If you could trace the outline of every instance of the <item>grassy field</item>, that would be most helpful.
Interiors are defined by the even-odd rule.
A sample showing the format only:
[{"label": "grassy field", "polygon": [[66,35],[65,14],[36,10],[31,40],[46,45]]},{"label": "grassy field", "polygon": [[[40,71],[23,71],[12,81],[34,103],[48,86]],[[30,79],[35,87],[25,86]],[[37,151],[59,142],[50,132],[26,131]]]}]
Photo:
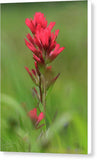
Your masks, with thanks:
[{"label": "grassy field", "polygon": [[[1,74],[1,84],[2,82],[1,91],[1,151],[27,152],[60,153],[64,153],[87,154],[87,4],[86,0],[81,2],[61,2],[31,3],[9,4],[2,4],[1,7]],[[39,138],[42,129],[35,131],[30,120],[26,115],[26,113],[22,107],[26,105],[28,112],[36,106],[36,102],[32,96],[31,89],[34,85],[28,75],[24,67],[26,66],[33,69],[34,63],[31,52],[25,45],[24,40],[26,34],[30,32],[25,23],[25,18],[29,18],[34,16],[35,12],[42,12],[46,17],[48,24],[52,21],[57,22],[53,30],[58,29],[60,30],[59,35],[57,41],[62,47],[65,46],[66,48],[56,59],[52,64],[53,69],[56,74],[61,73],[58,79],[52,89],[48,95],[47,100],[46,110],[47,116],[46,120],[48,131],[48,135],[46,140],[40,141]],[[56,116],[54,121],[55,114]]]}]

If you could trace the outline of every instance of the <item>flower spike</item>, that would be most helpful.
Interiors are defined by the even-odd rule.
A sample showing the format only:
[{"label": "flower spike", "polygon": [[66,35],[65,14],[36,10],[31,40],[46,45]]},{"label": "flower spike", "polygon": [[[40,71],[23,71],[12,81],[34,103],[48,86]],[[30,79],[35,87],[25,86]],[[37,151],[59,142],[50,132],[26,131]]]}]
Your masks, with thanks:
[{"label": "flower spike", "polygon": [[[43,112],[41,112],[40,108],[38,108],[40,113],[37,116],[37,108],[33,108],[29,113],[27,112],[35,128],[38,129],[45,125],[46,124],[44,117],[47,118],[45,117],[46,113],[46,96],[48,88],[53,85],[58,78],[60,74],[59,74],[53,78],[53,75],[52,66],[48,64],[50,63],[66,48],[64,47],[60,47],[60,45],[56,42],[59,33],[59,29],[55,30],[55,32],[52,32],[52,30],[56,23],[54,22],[50,22],[49,26],[46,18],[43,13],[39,12],[36,12],[33,18],[26,18],[25,22],[27,26],[28,26],[32,33],[32,35],[28,33],[26,36],[25,42],[26,46],[30,49],[33,56],[35,68],[30,71],[29,68],[25,67],[25,68],[27,71],[32,80],[37,86],[37,88],[32,88],[32,95],[35,100],[37,100],[37,107],[39,107],[40,103],[42,104],[43,108]],[[43,118],[45,123],[45,124],[41,124],[39,127],[39,123],[40,123]],[[37,89],[38,87],[38,91]]]}]

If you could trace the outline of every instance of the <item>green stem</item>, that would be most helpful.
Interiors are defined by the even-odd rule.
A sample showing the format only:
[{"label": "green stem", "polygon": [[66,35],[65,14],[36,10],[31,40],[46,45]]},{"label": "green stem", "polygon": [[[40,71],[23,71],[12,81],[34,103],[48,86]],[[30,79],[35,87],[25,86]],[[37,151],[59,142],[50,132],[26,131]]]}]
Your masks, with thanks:
[{"label": "green stem", "polygon": [[[43,76],[43,92],[42,94],[41,85],[41,75],[39,75],[39,84],[40,98],[40,102],[41,102],[43,106],[43,111],[44,115],[45,127],[46,125],[46,83],[45,76]],[[46,131],[46,126],[45,129]]]},{"label": "green stem", "polygon": [[41,83],[41,75],[39,75],[39,86],[40,96],[40,100],[42,104],[42,96]]},{"label": "green stem", "polygon": [[45,76],[44,78],[44,90],[43,101],[44,113],[45,117],[46,115],[46,85]]}]

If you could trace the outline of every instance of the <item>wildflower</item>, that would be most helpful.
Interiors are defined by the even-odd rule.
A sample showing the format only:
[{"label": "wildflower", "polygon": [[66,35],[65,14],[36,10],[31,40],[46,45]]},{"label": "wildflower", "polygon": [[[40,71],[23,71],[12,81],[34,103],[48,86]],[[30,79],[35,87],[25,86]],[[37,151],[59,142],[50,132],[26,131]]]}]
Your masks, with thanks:
[{"label": "wildflower", "polygon": [[40,128],[42,125],[43,127],[43,123],[41,126],[39,126],[40,121],[44,118],[44,115],[42,111],[39,115],[38,117],[37,114],[37,109],[35,108],[29,112],[28,115],[32,121],[34,126],[35,126],[36,129]]},{"label": "wildflower", "polygon": [[29,70],[29,68],[25,67],[32,80],[38,87],[38,93],[35,87],[32,90],[32,94],[34,98],[37,98],[38,106],[41,101],[43,108],[43,112],[40,112],[39,116],[37,116],[37,109],[35,108],[28,113],[28,115],[32,121],[36,129],[40,128],[41,127],[46,124],[43,124],[39,126],[40,121],[45,117],[46,109],[46,93],[50,86],[52,86],[55,82],[59,76],[61,74],[58,74],[55,78],[53,75],[52,66],[47,65],[52,62],[64,49],[66,47],[60,47],[60,46],[56,41],[57,38],[59,33],[59,29],[55,30],[55,32],[52,32],[52,28],[54,27],[55,23],[56,22],[50,22],[49,26],[47,23],[46,17],[44,17],[44,14],[40,12],[36,12],[33,20],[28,18],[25,21],[26,24],[30,29],[32,33],[32,36],[28,33],[26,36],[27,39],[24,39],[27,46],[32,52],[33,58],[35,61],[35,69]]},{"label": "wildflower", "polygon": [[55,22],[50,22],[50,23],[47,27],[47,21],[45,16],[44,18],[44,14],[40,12],[36,12],[34,16],[34,18],[33,20],[28,18],[25,21],[26,24],[30,29],[33,35],[32,37],[29,33],[28,33],[26,37],[27,37],[28,40],[24,39],[25,41],[25,43],[29,49],[33,52],[33,59],[39,64],[40,64],[44,65],[53,61],[64,49],[64,47],[61,47],[61,49],[59,43],[58,45],[56,41],[59,31],[59,29],[55,31],[55,33],[51,31],[55,24]]},{"label": "wildflower", "polygon": [[[46,18],[45,18],[43,13],[39,12],[36,12],[34,16],[34,17],[33,21],[31,17],[30,20],[28,17],[25,21],[26,25],[30,28],[31,32],[34,34],[38,31],[42,30],[40,29],[45,29],[47,26],[47,22]],[[55,23],[56,22],[51,22],[48,27],[50,29],[52,29],[54,27]]]}]

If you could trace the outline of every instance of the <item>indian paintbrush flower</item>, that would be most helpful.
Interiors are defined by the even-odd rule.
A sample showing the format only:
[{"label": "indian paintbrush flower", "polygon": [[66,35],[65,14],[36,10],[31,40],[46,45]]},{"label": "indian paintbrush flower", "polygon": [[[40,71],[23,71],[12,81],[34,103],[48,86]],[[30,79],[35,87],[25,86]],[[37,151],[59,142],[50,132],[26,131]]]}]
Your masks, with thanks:
[{"label": "indian paintbrush flower", "polygon": [[[40,121],[44,118],[44,115],[42,111],[39,115],[38,117],[37,114],[37,109],[35,108],[32,109],[34,110],[29,111],[28,115],[33,123],[33,124],[37,130],[40,126],[39,125]],[[42,125],[43,127],[43,124]]]},{"label": "indian paintbrush flower", "polygon": [[[45,19],[43,14],[39,12],[39,13],[37,12],[34,17],[34,20],[30,19],[32,20],[26,19],[26,23],[29,28],[31,29],[32,33],[34,33],[32,37],[30,34],[26,34],[28,35],[26,36],[28,40],[25,39],[25,42],[27,46],[33,53],[33,59],[39,64],[44,64],[44,65],[49,63],[55,59],[64,49],[64,47],[61,47],[61,49],[59,43],[58,45],[56,41],[59,31],[59,29],[55,31],[55,33],[50,31],[52,30],[52,29],[55,24],[55,22],[51,22],[48,27],[47,25],[47,21]],[[34,31],[32,31],[32,26],[36,26],[36,30]],[[39,26],[41,27],[38,27]]]},{"label": "indian paintbrush flower", "polygon": [[[59,76],[61,74],[57,74],[57,76],[53,77],[52,76],[53,72],[52,71],[52,66],[48,66],[48,64],[52,62],[64,49],[66,47],[60,47],[60,46],[56,41],[57,38],[59,33],[59,29],[54,32],[52,32],[52,28],[54,27],[55,23],[56,22],[50,22],[49,26],[47,21],[45,16],[44,18],[44,14],[40,12],[36,12],[34,16],[34,17],[33,21],[32,18],[26,18],[25,22],[26,24],[30,29],[32,33],[32,35],[31,35],[28,33],[26,37],[28,39],[24,39],[27,46],[32,52],[33,57],[34,61],[35,69],[28,70],[30,69],[27,67],[25,67],[29,75],[36,86],[38,87],[39,91],[39,93],[35,87],[32,89],[33,93],[33,97],[35,97],[38,99],[37,104],[38,108],[40,112],[39,116],[37,116],[37,108],[35,108],[28,113],[28,114],[34,125],[36,129],[37,129],[43,126],[45,124],[43,124],[39,126],[40,121],[44,118],[45,121],[46,115],[46,93],[50,86],[52,86],[55,82]],[[40,111],[39,104],[41,103],[43,107],[42,110],[43,112]]]}]

